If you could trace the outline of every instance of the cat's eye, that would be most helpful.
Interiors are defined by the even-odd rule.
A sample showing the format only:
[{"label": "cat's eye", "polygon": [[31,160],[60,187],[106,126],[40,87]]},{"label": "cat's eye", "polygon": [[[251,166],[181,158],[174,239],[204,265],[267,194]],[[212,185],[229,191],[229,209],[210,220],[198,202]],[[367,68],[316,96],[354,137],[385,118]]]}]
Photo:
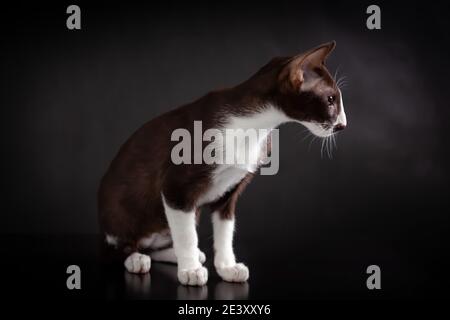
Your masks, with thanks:
[{"label": "cat's eye", "polygon": [[328,103],[330,106],[334,104],[335,100],[335,96],[328,96]]}]

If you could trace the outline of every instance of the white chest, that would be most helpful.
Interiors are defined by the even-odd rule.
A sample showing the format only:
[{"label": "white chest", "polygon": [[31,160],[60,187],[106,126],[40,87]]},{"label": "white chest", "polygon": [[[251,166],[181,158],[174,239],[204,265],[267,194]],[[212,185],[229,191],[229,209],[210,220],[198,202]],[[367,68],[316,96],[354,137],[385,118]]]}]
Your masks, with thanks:
[{"label": "white chest", "polygon": [[[212,202],[218,199],[238,184],[250,172],[255,172],[259,166],[261,158],[267,151],[267,137],[271,130],[287,120],[286,116],[278,110],[272,107],[270,107],[259,113],[250,116],[242,117],[230,117],[228,122],[221,130],[224,134],[223,147],[221,148],[223,164],[218,165],[213,173],[211,186],[201,198],[198,205],[200,205]],[[234,141],[234,143],[228,144],[229,141]]]},{"label": "white chest", "polygon": [[199,204],[200,205],[213,202],[217,200],[234,187],[247,175],[248,171],[242,168],[234,167],[235,166],[220,165],[214,172],[213,174],[211,187],[207,191],[200,199]]}]

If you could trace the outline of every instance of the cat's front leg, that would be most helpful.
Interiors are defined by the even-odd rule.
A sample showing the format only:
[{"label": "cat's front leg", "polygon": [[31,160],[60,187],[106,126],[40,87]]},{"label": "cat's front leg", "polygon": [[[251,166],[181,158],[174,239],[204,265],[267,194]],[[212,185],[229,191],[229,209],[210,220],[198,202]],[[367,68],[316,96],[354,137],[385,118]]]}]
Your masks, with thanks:
[{"label": "cat's front leg", "polygon": [[198,240],[196,229],[195,210],[186,212],[187,211],[178,210],[171,207],[164,200],[164,207],[173,241],[173,245],[178,265],[178,278],[181,283],[186,285],[199,286],[206,284],[208,277],[208,272],[206,268],[201,265],[199,257]]},{"label": "cat's front leg", "polygon": [[249,269],[242,263],[236,263],[236,260],[233,248],[233,238],[235,219],[233,213],[231,216],[222,214],[218,211],[213,213],[212,220],[213,224],[214,244],[215,255],[214,264],[219,275],[223,280],[231,282],[244,282],[248,280],[249,276]]}]

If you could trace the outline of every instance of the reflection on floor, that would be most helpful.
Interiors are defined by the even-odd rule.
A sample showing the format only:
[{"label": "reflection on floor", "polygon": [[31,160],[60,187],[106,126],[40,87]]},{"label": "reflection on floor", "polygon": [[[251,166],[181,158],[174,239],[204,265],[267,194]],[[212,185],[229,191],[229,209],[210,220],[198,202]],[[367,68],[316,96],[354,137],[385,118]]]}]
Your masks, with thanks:
[{"label": "reflection on floor", "polygon": [[[125,296],[135,299],[147,299],[152,297],[152,275],[160,277],[166,277],[168,281],[177,286],[176,291],[176,300],[204,300],[208,299],[227,300],[244,300],[248,298],[249,288],[248,282],[244,283],[230,283],[223,281],[218,281],[210,285],[199,287],[186,286],[178,284],[177,275],[177,267],[174,265],[159,263],[154,263],[152,267],[151,273],[143,275],[132,274],[124,270]],[[208,291],[212,289],[212,293]]]},{"label": "reflection on floor", "polygon": [[[0,243],[2,290],[13,297],[21,297],[25,294],[42,298],[119,299],[155,299],[160,300],[187,299],[349,299],[398,298],[444,296],[449,294],[443,276],[448,269],[446,263],[439,263],[413,256],[414,252],[405,259],[387,246],[380,250],[379,243],[370,241],[358,235],[348,234],[331,242],[326,238],[321,242],[310,243],[278,238],[276,244],[269,238],[252,238],[236,242],[236,253],[250,269],[250,280],[246,283],[239,284],[223,282],[215,271],[212,262],[213,252],[208,244],[201,248],[207,256],[206,266],[209,272],[208,284],[203,287],[192,287],[180,285],[177,279],[176,265],[153,262],[149,275],[130,274],[124,270],[123,259],[112,258],[105,253],[105,247],[100,237],[87,235],[37,236],[1,236]],[[382,274],[382,290],[368,290],[366,286],[366,267],[375,263],[380,265]],[[68,290],[66,283],[68,276],[66,270],[69,265],[78,265],[81,270],[81,290]],[[365,241],[353,241],[361,238]]]}]

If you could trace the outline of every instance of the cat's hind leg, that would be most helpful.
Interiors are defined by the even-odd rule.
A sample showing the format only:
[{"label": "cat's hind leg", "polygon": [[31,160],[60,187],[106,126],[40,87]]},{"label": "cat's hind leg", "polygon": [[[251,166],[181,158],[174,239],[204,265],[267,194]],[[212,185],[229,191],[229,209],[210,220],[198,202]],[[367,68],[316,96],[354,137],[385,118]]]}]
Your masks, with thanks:
[{"label": "cat's hind leg", "polygon": [[[146,237],[141,238],[138,243],[139,247],[143,249],[152,249],[150,256],[152,260],[160,262],[165,262],[177,264],[177,260],[174,249],[171,245],[173,244],[172,238],[169,230],[164,230],[158,233],[154,233]],[[199,260],[202,265],[206,260],[206,256],[202,251],[198,250],[199,252]]]},{"label": "cat's hind leg", "polygon": [[124,265],[128,272],[133,273],[140,274],[144,274],[149,272],[151,267],[151,260],[150,256],[136,252],[132,252],[125,260]]},{"label": "cat's hind leg", "polygon": [[129,243],[125,243],[121,241],[119,237],[110,234],[106,234],[105,239],[106,245],[104,251],[102,250],[103,254],[108,257],[108,261],[109,260],[117,262],[118,260],[123,261],[125,267],[128,272],[133,273],[141,274],[148,273],[151,267],[151,259],[149,255],[144,254],[140,253],[137,245],[133,242]]},{"label": "cat's hind leg", "polygon": [[177,260],[173,247],[168,248],[154,251],[153,250],[150,254],[152,260],[159,262],[165,262],[177,264]]},{"label": "cat's hind leg", "polygon": [[[162,250],[152,251],[150,254],[151,259],[158,262],[165,262],[177,264],[177,258],[175,254],[175,251],[173,247],[169,247],[171,248],[160,249]],[[199,260],[202,265],[206,260],[206,256],[203,252],[199,250]]]},{"label": "cat's hind leg", "polygon": [[145,237],[141,238],[138,242],[138,247],[141,249],[152,249],[156,250],[166,248],[172,245],[172,239],[169,230],[163,230],[163,231],[155,233],[153,233]]}]

